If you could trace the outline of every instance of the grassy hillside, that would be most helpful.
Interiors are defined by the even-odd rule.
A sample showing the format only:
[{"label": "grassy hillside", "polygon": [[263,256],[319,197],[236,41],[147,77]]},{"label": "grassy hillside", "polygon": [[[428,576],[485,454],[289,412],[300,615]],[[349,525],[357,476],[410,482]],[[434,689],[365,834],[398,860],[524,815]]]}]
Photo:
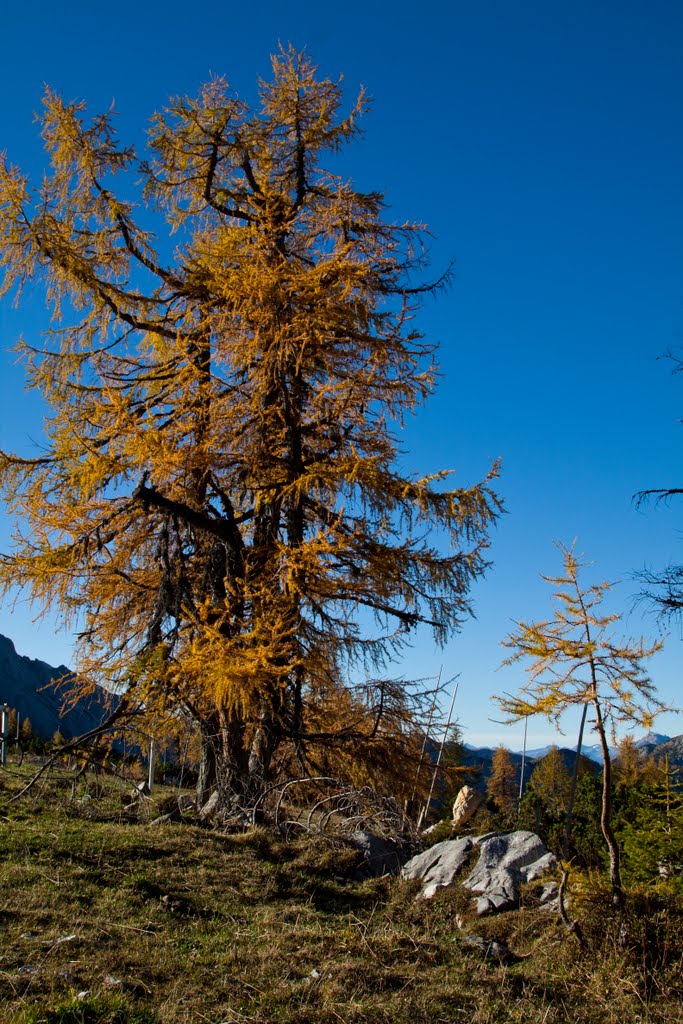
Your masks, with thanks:
[{"label": "grassy hillside", "polygon": [[22,781],[17,767],[0,774],[0,1021],[4,1024],[165,1024],[376,1022],[493,1024],[498,1021],[549,1024],[683,1021],[681,974],[682,950],[670,910],[661,902],[656,933],[646,928],[636,911],[624,920],[612,919],[598,888],[574,905],[583,916],[589,948],[583,953],[553,915],[528,907],[485,921],[465,921],[465,930],[505,939],[521,960],[505,967],[461,946],[456,917],[467,914],[467,900],[457,891],[428,902],[415,901],[415,885],[391,878],[355,883],[356,853],[321,837],[304,837],[290,843],[262,829],[232,836],[186,824],[150,824],[158,808],[147,803],[139,816],[123,806],[130,797],[109,782],[93,799],[94,779],[72,795],[72,780],[66,771],[18,802],[9,802]]}]

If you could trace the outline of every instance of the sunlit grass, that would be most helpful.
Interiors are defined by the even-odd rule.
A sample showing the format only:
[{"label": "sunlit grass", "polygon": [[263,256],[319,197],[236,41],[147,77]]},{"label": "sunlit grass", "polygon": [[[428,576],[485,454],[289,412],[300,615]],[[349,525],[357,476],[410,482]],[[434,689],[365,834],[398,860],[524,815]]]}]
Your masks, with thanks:
[{"label": "sunlit grass", "polygon": [[261,828],[242,835],[226,835],[192,825],[157,825],[131,820],[122,786],[110,783],[102,803],[74,794],[57,780],[19,802],[8,802],[21,780],[7,772],[0,778],[0,1022],[6,1024],[215,1024],[227,1021],[294,1024],[340,1022],[434,1024],[440,1022],[569,1024],[573,1022],[667,1024],[680,1020],[680,955],[672,947],[648,981],[637,951],[618,947],[618,932],[607,933],[583,955],[555,917],[531,908],[465,926],[506,941],[522,959],[505,968],[459,946],[456,916],[463,912],[463,895],[455,892],[428,902],[415,901],[416,883],[388,879],[354,882],[355,853],[317,837],[289,843]]}]

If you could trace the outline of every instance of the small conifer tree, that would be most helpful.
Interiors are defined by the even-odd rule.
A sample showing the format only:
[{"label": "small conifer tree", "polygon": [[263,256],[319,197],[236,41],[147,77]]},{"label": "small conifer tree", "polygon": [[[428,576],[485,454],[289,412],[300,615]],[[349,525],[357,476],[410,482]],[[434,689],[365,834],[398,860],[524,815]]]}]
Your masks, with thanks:
[{"label": "small conifer tree", "polygon": [[631,787],[639,783],[644,784],[655,782],[656,771],[653,759],[641,748],[637,746],[631,735],[626,735],[618,743],[613,765],[615,785]]},{"label": "small conifer tree", "polygon": [[557,725],[568,708],[590,706],[603,757],[603,778],[601,828],[609,852],[611,885],[616,904],[623,903],[619,848],[611,824],[612,776],[608,736],[618,722],[637,722],[649,730],[656,714],[665,708],[656,697],[653,685],[641,663],[661,648],[661,641],[648,646],[641,640],[618,640],[610,627],[620,620],[620,615],[601,612],[597,609],[612,585],[606,582],[586,587],[578,581],[583,564],[570,548],[560,544],[564,565],[563,576],[542,578],[557,588],[554,594],[557,605],[554,618],[534,623],[521,622],[503,643],[513,651],[505,665],[525,661],[529,679],[518,694],[494,697],[513,722],[530,715],[543,714]]},{"label": "small conifer tree", "polygon": [[683,771],[679,766],[671,765],[668,756],[655,769],[657,782],[647,790],[647,798],[639,802],[634,821],[624,827],[623,842],[629,873],[638,880],[649,881],[659,878],[671,879],[683,892]]},{"label": "small conifer tree", "polygon": [[502,813],[506,815],[512,815],[516,808],[518,789],[517,771],[512,761],[509,750],[505,746],[501,745],[494,750],[493,755],[491,775],[487,781],[487,793]]},{"label": "small conifer tree", "polygon": [[531,775],[528,788],[537,795],[543,807],[555,817],[566,813],[570,787],[570,776],[561,753],[556,745],[552,745],[549,751],[536,766]]}]

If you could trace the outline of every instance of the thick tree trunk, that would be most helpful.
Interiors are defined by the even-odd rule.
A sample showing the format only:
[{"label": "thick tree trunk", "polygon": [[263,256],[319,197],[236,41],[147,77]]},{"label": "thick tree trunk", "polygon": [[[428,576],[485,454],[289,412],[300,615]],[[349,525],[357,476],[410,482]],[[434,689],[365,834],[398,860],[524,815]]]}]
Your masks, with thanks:
[{"label": "thick tree trunk", "polygon": [[196,789],[196,805],[199,810],[206,804],[216,787],[217,763],[214,740],[209,728],[201,724],[200,729],[201,747],[199,768]]},{"label": "thick tree trunk", "polygon": [[257,729],[250,748],[248,766],[250,779],[253,785],[264,787],[270,783],[270,768],[272,759],[279,742],[273,723],[264,721]]},{"label": "thick tree trunk", "polygon": [[201,754],[197,787],[197,805],[200,809],[216,792],[217,802],[214,813],[218,819],[237,815],[250,816],[270,782],[270,768],[279,740],[273,723],[266,719],[256,728],[252,741],[248,742],[246,725],[239,714],[220,711],[200,723],[201,739]]}]

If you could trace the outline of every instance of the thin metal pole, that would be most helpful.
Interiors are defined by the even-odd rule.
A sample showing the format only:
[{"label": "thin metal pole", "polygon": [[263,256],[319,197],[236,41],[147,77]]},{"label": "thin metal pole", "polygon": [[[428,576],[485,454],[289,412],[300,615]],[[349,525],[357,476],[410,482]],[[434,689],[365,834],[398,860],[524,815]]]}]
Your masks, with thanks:
[{"label": "thin metal pole", "polygon": [[572,827],[573,812],[580,767],[580,763],[584,729],[588,710],[588,704],[584,702],[580,724],[576,752],[576,757],[572,777],[567,809],[562,849],[562,856],[564,860],[568,859],[568,853]]},{"label": "thin metal pole", "polygon": [[438,771],[451,722],[453,710],[458,690],[459,683],[456,683],[453,694],[444,733],[435,765],[428,797],[418,820],[417,827],[420,828],[428,812],[432,797]]},{"label": "thin metal pole", "polygon": [[434,699],[431,708],[420,754],[420,757],[414,781],[413,789],[410,800],[411,805],[415,797],[417,788],[417,784],[421,771],[425,751],[428,740],[432,722],[437,703],[437,698],[443,667],[441,664],[437,680],[436,687],[434,693]]},{"label": "thin metal pole", "polygon": [[3,705],[0,709],[1,713],[0,726],[0,763],[4,768],[6,764],[7,733],[8,735],[8,713],[9,709],[8,705]]},{"label": "thin metal pole", "polygon": [[527,738],[528,716],[525,716],[524,721],[524,736],[521,769],[518,802],[518,812],[519,814],[524,787],[524,777],[526,757]]},{"label": "thin metal pole", "polygon": [[148,770],[148,786],[150,793],[153,789],[154,783],[154,740],[150,736],[149,745]]}]

